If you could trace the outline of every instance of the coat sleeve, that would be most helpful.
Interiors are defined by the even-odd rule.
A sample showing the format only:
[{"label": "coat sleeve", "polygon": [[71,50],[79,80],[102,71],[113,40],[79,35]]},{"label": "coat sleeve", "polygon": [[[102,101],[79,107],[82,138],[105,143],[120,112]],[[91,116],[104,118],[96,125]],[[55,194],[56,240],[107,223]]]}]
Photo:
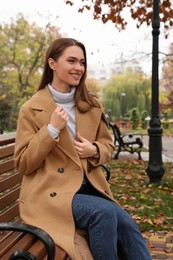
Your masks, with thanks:
[{"label": "coat sleeve", "polygon": [[47,156],[47,155],[50,151],[55,145],[58,140],[54,140],[49,133],[48,128],[47,130],[47,125],[43,125],[42,129],[37,129],[30,114],[25,106],[22,106],[19,112],[19,114],[16,135],[15,152],[14,156],[15,166],[18,171],[23,174],[26,175],[33,173],[42,163]]}]

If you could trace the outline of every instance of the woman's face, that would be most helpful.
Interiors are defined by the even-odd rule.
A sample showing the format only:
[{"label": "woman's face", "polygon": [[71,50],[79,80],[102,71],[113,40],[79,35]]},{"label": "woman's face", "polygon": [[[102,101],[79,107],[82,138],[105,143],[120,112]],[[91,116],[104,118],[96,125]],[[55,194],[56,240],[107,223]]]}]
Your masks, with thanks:
[{"label": "woman's face", "polygon": [[85,71],[85,59],[83,51],[80,47],[76,46],[70,46],[65,49],[63,53],[58,59],[59,60],[55,61],[54,60],[50,58],[49,61],[49,66],[52,68],[53,72],[53,79],[52,83],[53,87],[59,86],[63,84],[67,85],[76,86],[79,84],[81,78]]}]

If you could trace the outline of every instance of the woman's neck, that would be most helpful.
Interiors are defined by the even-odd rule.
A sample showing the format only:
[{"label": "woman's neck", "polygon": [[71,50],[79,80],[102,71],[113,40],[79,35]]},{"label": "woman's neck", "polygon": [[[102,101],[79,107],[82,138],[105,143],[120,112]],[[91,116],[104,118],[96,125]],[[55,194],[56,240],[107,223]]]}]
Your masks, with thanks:
[{"label": "woman's neck", "polygon": [[64,93],[60,92],[52,87],[51,84],[48,84],[48,87],[50,91],[51,92],[53,97],[55,101],[56,102],[60,104],[72,104],[74,103],[74,99],[75,89],[74,87],[71,88],[71,92],[69,93]]},{"label": "woman's neck", "polygon": [[66,84],[57,84],[53,82],[52,81],[51,85],[54,89],[61,93],[70,93],[71,91],[71,86]]}]

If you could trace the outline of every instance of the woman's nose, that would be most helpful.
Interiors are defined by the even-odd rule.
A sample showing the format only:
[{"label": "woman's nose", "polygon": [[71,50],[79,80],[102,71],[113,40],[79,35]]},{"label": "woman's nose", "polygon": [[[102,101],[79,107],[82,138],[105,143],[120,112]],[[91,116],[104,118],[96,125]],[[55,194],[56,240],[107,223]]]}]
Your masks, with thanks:
[{"label": "woman's nose", "polygon": [[75,63],[75,69],[78,70],[82,70],[83,68],[83,66],[78,62],[79,63]]}]

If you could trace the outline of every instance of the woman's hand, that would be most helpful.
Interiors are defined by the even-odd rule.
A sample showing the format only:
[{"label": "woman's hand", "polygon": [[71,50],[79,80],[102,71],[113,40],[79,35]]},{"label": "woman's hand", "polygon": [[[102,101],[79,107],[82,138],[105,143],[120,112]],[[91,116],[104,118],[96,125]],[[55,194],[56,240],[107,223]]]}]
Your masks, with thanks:
[{"label": "woman's hand", "polygon": [[97,150],[96,146],[94,145],[86,139],[79,134],[79,132],[77,132],[77,137],[78,141],[76,140],[74,140],[74,145],[78,154],[80,158],[88,158],[94,156],[96,154]]},{"label": "woman's hand", "polygon": [[50,121],[50,124],[59,131],[60,131],[66,126],[69,119],[69,116],[68,115],[63,108],[59,105],[57,105],[57,106],[52,114]]}]

